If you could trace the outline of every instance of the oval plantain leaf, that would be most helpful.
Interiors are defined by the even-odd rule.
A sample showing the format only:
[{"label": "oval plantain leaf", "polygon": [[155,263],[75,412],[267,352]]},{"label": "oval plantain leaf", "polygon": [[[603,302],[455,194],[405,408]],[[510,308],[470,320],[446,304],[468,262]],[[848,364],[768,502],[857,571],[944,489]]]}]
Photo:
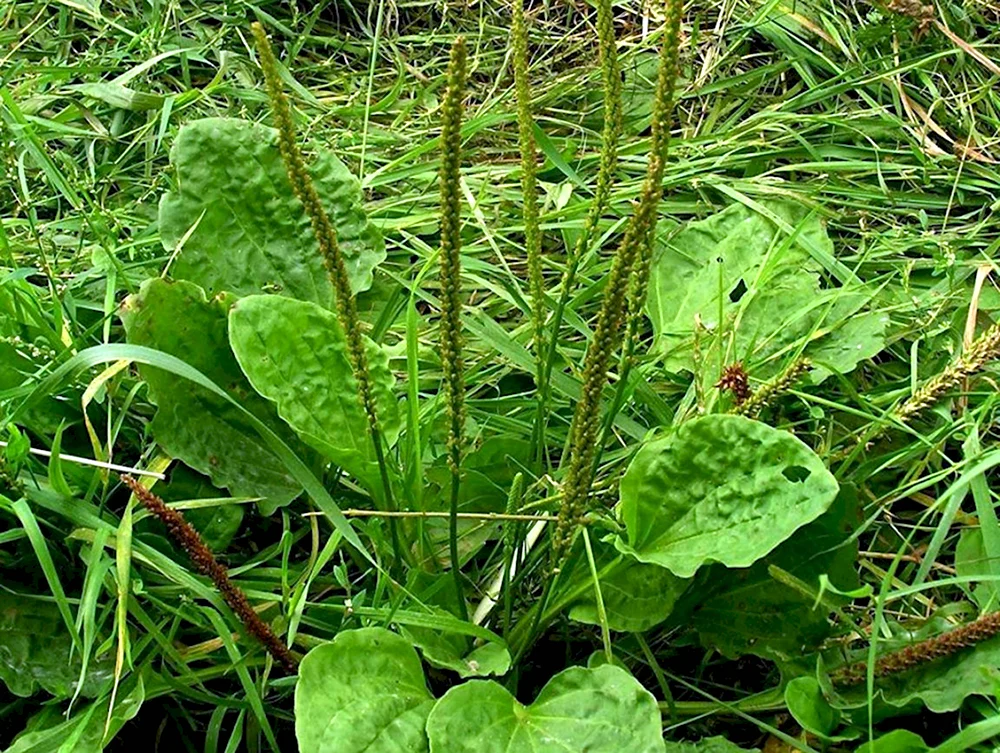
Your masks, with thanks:
[{"label": "oval plantain leaf", "polygon": [[[816,600],[771,577],[770,566],[777,566],[818,591],[821,575],[827,575],[834,586],[843,590],[857,588],[856,562],[859,543],[853,535],[859,522],[856,493],[851,486],[844,486],[829,509],[816,520],[797,531],[768,555],[748,568],[732,569],[716,564],[702,569],[679,602],[670,622],[695,629],[702,645],[713,648],[732,658],[750,654],[778,660],[798,657],[818,647],[830,632],[829,609],[815,604]],[[828,594],[827,601],[848,601]]]},{"label": "oval plantain leaf", "polygon": [[[16,696],[27,697],[32,695],[39,687],[56,697],[67,698],[73,695],[79,681],[81,665],[79,651],[73,652],[73,641],[55,605],[37,599],[0,590],[0,681]],[[114,659],[106,655],[91,661],[80,694],[87,697],[95,696],[104,684],[113,677]]]},{"label": "oval plantain leaf", "polygon": [[[262,508],[266,513],[298,496],[302,487],[292,477],[283,464],[232,405],[202,387],[152,366],[139,367],[158,409],[151,426],[154,437],[167,453],[210,478],[215,486],[228,488],[235,496],[264,497]],[[230,393],[245,408],[288,439],[291,433],[284,428],[272,405],[254,393],[235,360],[228,344],[227,309],[234,299],[224,294],[209,301],[201,288],[187,281],[170,282],[157,278],[145,281],[137,294],[127,297],[120,310],[129,343],[150,347],[181,358]]]},{"label": "oval plantain leaf", "polygon": [[[373,493],[380,489],[380,474],[369,432],[367,419],[359,400],[359,389],[348,358],[344,333],[336,316],[316,304],[282,297],[261,295],[243,298],[233,306],[229,316],[229,340],[240,366],[257,392],[275,403],[281,416],[305,442],[364,483]],[[366,342],[370,377],[383,438],[390,446],[398,439],[401,423],[397,401],[392,391],[394,381],[385,352],[370,340]]]},{"label": "oval plantain leaf", "polygon": [[[177,173],[177,188],[163,195],[158,212],[162,243],[169,252],[178,252],[170,273],[176,278],[194,281],[213,294],[224,290],[239,295],[274,292],[330,307],[334,294],[307,215],[291,189],[277,145],[277,130],[239,119],[210,118],[191,122],[181,129],[171,150],[171,161]],[[309,169],[320,197],[336,231],[353,290],[358,293],[371,287],[373,270],[385,257],[384,243],[378,230],[369,223],[363,209],[360,185],[344,164],[327,151],[316,154]]]},{"label": "oval plantain leaf", "polygon": [[800,528],[822,514],[832,503],[839,487],[816,453],[789,433],[743,417],[727,415],[710,415],[685,423],[669,436],[649,442],[638,452],[622,480],[620,509],[629,538],[616,540],[619,549],[644,562],[660,565],[682,578],[691,577],[704,563],[717,562],[730,567],[749,567]]},{"label": "oval plantain leaf", "polygon": [[435,704],[426,724],[431,753],[563,753],[567,751],[587,751],[591,753],[661,753],[663,749],[660,712],[653,696],[626,671],[613,665],[604,665],[593,669],[574,667],[561,672],[548,682],[531,705],[523,706],[502,686],[492,681],[474,680],[452,688]]},{"label": "oval plantain leaf", "polygon": [[[640,562],[632,557],[619,555],[612,545],[598,540],[593,542],[593,547],[603,603],[609,628],[621,632],[642,632],[664,621],[671,615],[675,604],[690,582],[659,566]],[[588,624],[599,625],[600,621],[594,592],[591,586],[580,599],[570,606],[569,619]],[[582,546],[578,546],[562,568],[564,574],[572,567],[579,577],[592,584],[593,580],[585,554],[581,552]]]},{"label": "oval plantain leaf", "polygon": [[300,753],[422,753],[428,749],[423,725],[434,702],[426,686],[420,661],[415,651],[405,639],[382,628],[365,628],[340,632],[333,641],[311,650],[301,663],[295,694],[295,724]]}]

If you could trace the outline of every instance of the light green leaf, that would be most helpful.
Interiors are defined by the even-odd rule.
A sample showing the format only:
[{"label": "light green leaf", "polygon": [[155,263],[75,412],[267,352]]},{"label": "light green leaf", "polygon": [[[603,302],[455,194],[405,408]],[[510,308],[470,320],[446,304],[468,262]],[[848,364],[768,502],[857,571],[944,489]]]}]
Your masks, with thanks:
[{"label": "light green leaf", "polygon": [[[380,474],[369,432],[367,419],[359,399],[359,389],[348,358],[345,336],[336,315],[316,304],[278,296],[250,296],[237,302],[230,312],[229,339],[240,365],[256,391],[275,403],[281,416],[305,442],[374,490],[380,489]],[[397,400],[393,393],[394,381],[385,351],[370,340],[366,342],[370,380],[384,441],[391,446],[398,439],[401,423]]]},{"label": "light green leaf", "polygon": [[[691,581],[676,576],[665,568],[640,562],[626,555],[608,572],[600,576],[600,587],[609,629],[622,632],[642,632],[666,620],[671,613],[677,600]],[[571,606],[569,616],[573,621],[596,625],[600,624],[593,588],[589,588],[585,596]],[[593,541],[593,547],[598,571],[617,554],[613,546],[600,541]],[[592,582],[590,571],[585,559],[577,554],[583,579]],[[572,563],[568,562],[563,571]]]},{"label": "light green leaf", "polygon": [[366,628],[340,632],[333,641],[311,650],[301,663],[295,694],[296,735],[300,753],[421,753],[428,748],[423,725],[434,702],[426,686],[420,661],[415,651],[406,640],[382,628]]},{"label": "light green leaf", "polygon": [[[266,513],[296,497],[302,489],[278,458],[228,401],[193,383],[151,366],[139,367],[158,409],[151,426],[154,437],[165,451],[211,479],[216,486],[228,488],[235,496],[264,497]],[[158,278],[145,281],[137,294],[128,297],[120,309],[128,342],[157,349],[182,359],[222,387],[245,408],[288,440],[290,436],[272,406],[254,393],[232,355],[228,342],[227,311],[234,299],[224,294],[207,301],[204,291],[190,282],[169,282]]]},{"label": "light green leaf", "polygon": [[559,673],[548,682],[531,705],[523,706],[502,686],[492,681],[473,680],[452,688],[434,705],[426,725],[431,753],[560,753],[585,750],[591,753],[660,753],[663,749],[660,713],[655,700],[629,673],[615,666],[605,665],[592,669],[574,667]]},{"label": "light green leaf", "polygon": [[[178,254],[171,268],[171,275],[196,282],[212,294],[224,290],[239,295],[273,292],[331,307],[333,300],[332,288],[309,221],[300,202],[293,195],[277,145],[277,131],[261,125],[234,119],[209,118],[188,123],[179,133],[171,151],[171,161],[177,172],[177,189],[162,196],[159,213],[160,232],[165,249]],[[373,270],[385,257],[384,242],[363,211],[360,185],[347,168],[329,152],[321,151],[311,159],[310,172],[339,239],[353,290],[358,293],[371,287]]]},{"label": "light green leaf", "polygon": [[864,744],[857,748],[856,753],[924,753],[930,749],[920,735],[909,730],[901,729],[896,729],[870,742]]},{"label": "light green leaf", "polygon": [[[462,678],[504,675],[510,669],[511,657],[506,645],[491,641],[473,649],[470,636],[445,629],[400,625],[400,633],[419,649],[426,661],[434,667],[456,671]],[[458,597],[454,579],[450,573],[432,574],[416,569],[410,571],[407,580],[407,591],[416,597],[418,610],[431,611],[454,621],[452,616],[459,613]]]},{"label": "light green leaf", "polygon": [[701,565],[715,561],[729,567],[749,567],[802,527],[821,515],[832,503],[839,487],[817,455],[791,434],[740,416],[712,415],[686,422],[669,436],[649,442],[639,450],[622,480],[620,512],[627,530],[627,541],[617,539],[618,548],[644,562],[660,565],[682,578],[692,577]]},{"label": "light green leaf", "polygon": [[[72,639],[55,604],[0,590],[0,679],[15,696],[29,697],[39,688],[57,697],[70,698],[76,690],[81,668],[79,652],[71,653]],[[89,697],[97,694],[103,684],[113,676],[114,657],[103,656],[91,660],[80,695]]]},{"label": "light green leaf", "polygon": [[[961,531],[955,554],[955,566],[958,576],[963,577],[989,576],[993,575],[991,564],[984,545],[982,530],[978,528],[968,528]],[[1000,603],[1000,583],[986,579],[972,587],[972,597],[983,612],[995,610]]]},{"label": "light green leaf", "polygon": [[780,354],[801,351],[819,364],[810,377],[816,383],[833,372],[845,373],[884,348],[885,314],[859,314],[871,296],[859,291],[820,288],[820,267],[810,258],[809,248],[831,257],[834,249],[821,220],[798,203],[770,200],[761,202],[765,209],[798,233],[793,240],[769,218],[740,203],[703,220],[689,223],[678,232],[659,232],[653,260],[646,309],[655,333],[654,348],[662,357],[668,371],[693,370],[696,327],[701,326],[702,356],[707,364],[717,361],[719,348],[723,348],[726,362],[744,360],[755,377],[768,378],[781,367]]},{"label": "light green leaf", "polygon": [[676,742],[668,741],[665,745],[665,753],[757,753],[758,749],[745,749],[720,736],[714,736],[694,742]]},{"label": "light green leaf", "polygon": [[794,678],[785,688],[784,698],[789,711],[798,723],[808,732],[828,740],[839,724],[840,714],[838,710],[831,707],[824,697],[818,681],[812,676]]},{"label": "light green leaf", "polygon": [[[815,605],[815,600],[774,579],[768,570],[774,564],[819,592],[819,577],[826,574],[835,587],[847,591],[857,586],[856,566],[858,543],[852,536],[859,521],[855,494],[850,487],[843,487],[831,507],[816,520],[796,532],[766,557],[746,569],[731,569],[714,564],[700,571],[678,604],[673,623],[688,626],[697,632],[702,645],[713,648],[732,658],[752,654],[773,659],[794,659],[819,646],[830,633],[829,608]],[[848,600],[827,593],[827,599],[845,604]]]}]

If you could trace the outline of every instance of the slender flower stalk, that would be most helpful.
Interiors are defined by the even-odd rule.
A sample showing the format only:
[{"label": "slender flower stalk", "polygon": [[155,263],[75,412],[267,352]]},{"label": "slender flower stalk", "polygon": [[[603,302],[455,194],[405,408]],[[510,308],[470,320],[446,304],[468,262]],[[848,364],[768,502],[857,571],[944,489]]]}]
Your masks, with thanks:
[{"label": "slender flower stalk", "polygon": [[200,573],[209,577],[225,601],[244,625],[248,633],[258,640],[277,662],[290,674],[296,674],[298,662],[289,650],[251,606],[244,592],[229,578],[227,570],[217,559],[195,528],[189,524],[180,512],[167,506],[162,499],[148,490],[129,475],[122,475],[121,479],[145,507],[162,522],[171,536],[180,546]]},{"label": "slender flower stalk", "polygon": [[[601,422],[601,397],[612,357],[621,342],[629,311],[629,282],[647,251],[650,235],[656,223],[657,211],[662,193],[664,154],[672,108],[674,81],[678,68],[678,52],[682,1],[667,0],[667,24],[661,49],[659,76],[654,104],[653,129],[653,149],[649,156],[647,172],[638,204],[612,262],[592,339],[588,346],[584,362],[582,391],[570,427],[569,454],[553,548],[554,563],[561,562],[583,517],[599,443],[598,438]],[[633,293],[638,297],[644,297],[645,289]]]},{"label": "slender flower stalk", "polygon": [[551,393],[551,373],[555,362],[560,328],[573,288],[580,262],[590,247],[590,242],[609,200],[617,161],[618,143],[622,129],[621,75],[617,52],[613,12],[611,0],[596,0],[596,23],[602,84],[604,121],[601,140],[599,168],[594,194],[583,228],[568,259],[560,285],[560,294],[549,329],[550,335],[538,385],[539,397],[534,439],[539,470],[542,471],[547,420],[548,404]]},{"label": "slender flower stalk", "polygon": [[[974,340],[961,357],[919,388],[906,400],[890,411],[890,417],[896,422],[906,424],[952,390],[960,386],[964,380],[980,372],[991,362],[1000,357],[1000,324],[995,324]],[[886,433],[892,427],[894,422],[888,421],[877,424],[859,437],[857,443],[850,451],[866,446]]]},{"label": "slender flower stalk", "polygon": [[[521,182],[525,231],[525,240],[532,311],[533,341],[536,358],[536,379],[541,377],[545,355],[545,340],[544,323],[545,315],[544,284],[542,273],[541,246],[536,172],[537,162],[531,107],[531,93],[528,75],[528,45],[523,0],[513,0],[513,8],[511,32],[521,167]],[[537,394],[541,400],[541,391]]]},{"label": "slender flower stalk", "polygon": [[[279,139],[279,147],[293,191],[306,211],[335,292],[338,320],[345,334],[348,355],[354,377],[358,384],[359,399],[367,418],[369,432],[381,477],[385,504],[388,509],[394,509],[393,496],[370,376],[363,333],[343,254],[334,228],[315,188],[298,145],[290,106],[283,90],[274,53],[261,24],[255,22],[252,26]],[[391,534],[396,545],[398,537],[394,520],[390,522]],[[398,553],[401,547],[394,545],[394,550]]]},{"label": "slender flower stalk", "polygon": [[457,522],[465,421],[461,286],[461,227],[460,194],[461,128],[465,88],[467,52],[464,38],[458,37],[452,46],[448,71],[447,89],[442,108],[442,158],[440,170],[441,236],[440,262],[441,298],[440,346],[449,421],[448,460],[451,472],[451,493],[449,523],[450,557],[462,619],[468,618],[460,569]]},{"label": "slender flower stalk", "polygon": [[[884,677],[900,673],[917,667],[932,661],[950,656],[964,649],[972,648],[979,644],[1000,634],[1000,612],[991,612],[972,622],[945,633],[923,641],[918,642],[882,656],[875,660],[874,677]],[[834,684],[840,686],[851,686],[864,682],[867,676],[868,664],[865,660],[855,663],[846,665],[831,673],[831,679]]]}]

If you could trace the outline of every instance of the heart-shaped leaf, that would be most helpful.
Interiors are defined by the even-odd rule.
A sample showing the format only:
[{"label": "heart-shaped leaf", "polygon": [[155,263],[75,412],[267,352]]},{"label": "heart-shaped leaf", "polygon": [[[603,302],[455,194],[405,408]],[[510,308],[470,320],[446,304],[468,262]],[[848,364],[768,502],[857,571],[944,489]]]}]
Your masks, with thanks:
[{"label": "heart-shaped leaf", "polygon": [[591,753],[663,753],[660,713],[654,697],[627,672],[613,665],[604,665],[593,669],[574,667],[559,673],[548,682],[531,705],[523,706],[502,686],[492,681],[474,680],[452,688],[435,705],[426,721],[431,753],[563,753],[570,751],[587,751]]},{"label": "heart-shaped leaf", "polygon": [[300,753],[422,753],[428,749],[423,725],[434,702],[426,686],[420,660],[411,645],[401,637],[382,628],[365,628],[340,632],[333,641],[311,650],[301,663],[295,694],[295,724]]},{"label": "heart-shaped leaf", "polygon": [[730,567],[749,567],[800,528],[824,513],[836,496],[839,485],[816,454],[791,434],[743,417],[727,415],[710,415],[687,422],[667,437],[647,443],[637,454],[621,482],[621,512],[628,534],[627,541],[617,540],[619,548],[644,562],[660,565],[682,578],[691,577],[704,563],[717,562]]},{"label": "heart-shaped leaf", "polygon": [[[160,236],[167,251],[178,253],[170,272],[176,278],[194,281],[213,294],[224,290],[237,295],[274,292],[331,307],[334,294],[308,218],[301,203],[293,194],[278,147],[276,130],[239,119],[208,118],[184,125],[171,148],[171,162],[177,173],[177,188],[163,195],[159,211]],[[381,234],[368,222],[362,206],[360,185],[344,164],[329,152],[321,151],[312,158],[309,171],[337,234],[353,290],[358,293],[371,287],[373,269],[386,257]]]},{"label": "heart-shaped leaf", "polygon": [[[259,295],[242,298],[231,309],[229,321],[229,339],[241,367],[256,391],[276,404],[280,415],[306,443],[362,481],[372,490],[380,489],[380,476],[365,414],[359,399],[359,388],[348,357],[345,336],[336,315],[316,304],[273,295]],[[401,425],[397,401],[392,391],[394,379],[388,367],[388,357],[376,343],[366,341],[369,375],[383,438],[390,446],[398,438]]]}]

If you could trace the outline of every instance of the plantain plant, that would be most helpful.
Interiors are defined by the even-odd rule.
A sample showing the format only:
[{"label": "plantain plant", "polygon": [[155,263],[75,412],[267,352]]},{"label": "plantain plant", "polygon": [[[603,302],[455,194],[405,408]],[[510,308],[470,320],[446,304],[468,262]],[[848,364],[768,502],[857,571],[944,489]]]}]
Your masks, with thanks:
[{"label": "plantain plant", "polygon": [[[880,652],[876,635],[859,651],[850,645],[866,634],[845,607],[857,596],[859,495],[827,466],[849,467],[864,447],[907,425],[998,356],[997,326],[972,341],[964,354],[837,452],[767,422],[790,391],[851,370],[886,346],[884,322],[846,273],[843,302],[823,299],[817,259],[835,262],[827,230],[813,212],[781,198],[741,204],[681,227],[665,219],[663,201],[683,70],[683,2],[664,0],[652,110],[629,154],[641,156],[646,175],[620,231],[611,227],[625,114],[611,0],[597,0],[595,20],[603,121],[597,173],[580,228],[557,264],[539,195],[539,126],[530,89],[530,17],[521,0],[512,0],[511,41],[524,258],[527,282],[523,335],[484,325],[467,306],[475,284],[462,248],[471,231],[463,176],[466,101],[475,101],[476,46],[460,37],[453,42],[441,100],[437,263],[396,282],[410,299],[402,345],[386,341],[402,307],[364,316],[377,281],[387,279],[385,240],[366,214],[361,186],[346,166],[327,149],[310,152],[299,133],[283,70],[260,22],[252,27],[274,127],[216,117],[187,124],[172,145],[176,184],[160,201],[159,228],[170,258],[161,273],[142,282],[118,309],[127,342],[81,352],[56,367],[7,419],[15,424],[52,385],[84,366],[135,363],[155,409],[148,426],[165,463],[173,459],[283,522],[282,557],[293,556],[288,516],[313,504],[309,561],[273,607],[256,588],[241,589],[206,540],[178,509],[129,476],[124,482],[212,585],[175,574],[177,589],[207,601],[223,648],[242,662],[261,649],[294,681],[295,733],[301,753],[513,751],[663,752],[664,712],[694,716],[715,706],[696,700],[677,701],[645,633],[656,626],[731,658],[753,655],[776,662],[783,674],[773,692],[750,703],[784,704],[807,731],[817,716],[871,720],[876,683],[888,715],[917,701],[950,712],[969,695],[993,692],[969,660],[968,649],[996,650],[996,614]],[[483,340],[486,331],[532,383],[524,452],[513,462],[507,434],[469,416],[480,393],[468,370],[467,339]],[[114,693],[127,671],[126,625],[142,591],[129,588],[132,559],[162,561],[159,547],[132,539],[132,507],[116,526],[96,516],[89,554],[96,562],[114,537],[117,604]],[[28,501],[64,510],[67,484],[50,470],[50,490],[26,484],[15,434],[2,469],[0,507],[21,522],[40,553]],[[527,667],[553,664],[541,642],[556,621],[594,625],[603,647],[584,663],[557,661],[530,703],[522,703]],[[692,375],[685,399],[641,425],[636,399],[653,371]],[[338,554],[337,585],[348,594],[331,605],[309,589]],[[627,652],[641,652],[655,669],[660,700],[621,661]],[[582,347],[567,322],[581,288],[598,300],[591,319],[571,322],[586,338]],[[906,677],[922,672],[944,676],[932,692],[914,691]],[[579,280],[590,254],[608,267],[600,280]],[[231,638],[238,622],[261,646],[238,646]],[[75,690],[90,688],[87,652]],[[100,708],[111,730],[115,700]],[[245,691],[257,690],[240,664]],[[74,628],[68,608],[54,616]],[[271,738],[262,702],[258,722]],[[421,317],[415,301],[433,303]]]}]

